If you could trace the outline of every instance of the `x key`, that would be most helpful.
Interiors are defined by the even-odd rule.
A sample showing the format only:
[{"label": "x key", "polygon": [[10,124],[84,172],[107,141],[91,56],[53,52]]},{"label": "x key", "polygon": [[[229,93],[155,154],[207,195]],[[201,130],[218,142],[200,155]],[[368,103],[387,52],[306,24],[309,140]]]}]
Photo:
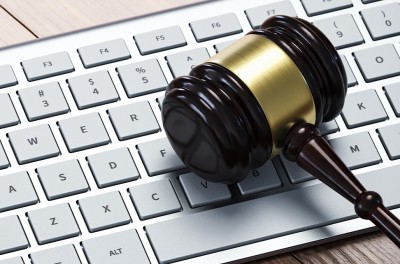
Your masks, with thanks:
[{"label": "x key", "polygon": [[84,218],[90,232],[94,232],[130,223],[131,219],[119,192],[116,191],[83,199],[79,200],[79,205]]}]

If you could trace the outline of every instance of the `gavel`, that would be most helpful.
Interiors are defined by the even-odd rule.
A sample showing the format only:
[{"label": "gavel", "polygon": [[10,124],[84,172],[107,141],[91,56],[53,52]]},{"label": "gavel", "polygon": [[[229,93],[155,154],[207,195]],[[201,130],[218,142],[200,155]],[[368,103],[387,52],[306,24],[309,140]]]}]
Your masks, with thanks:
[{"label": "gavel", "polygon": [[339,115],[343,107],[347,91],[347,80],[345,70],[338,53],[325,35],[311,23],[299,18],[280,15],[267,19],[260,28],[250,32],[205,62],[194,67],[188,76],[178,77],[172,81],[166,91],[162,107],[163,124],[168,139],[176,153],[186,166],[201,177],[209,181],[230,184],[243,180],[250,170],[260,166],[270,159],[281,153],[289,160],[294,162],[355,205],[355,213],[361,218],[370,220],[388,236],[400,248],[400,220],[385,207],[379,193],[367,191],[320,134],[318,127],[321,123],[332,120]]}]

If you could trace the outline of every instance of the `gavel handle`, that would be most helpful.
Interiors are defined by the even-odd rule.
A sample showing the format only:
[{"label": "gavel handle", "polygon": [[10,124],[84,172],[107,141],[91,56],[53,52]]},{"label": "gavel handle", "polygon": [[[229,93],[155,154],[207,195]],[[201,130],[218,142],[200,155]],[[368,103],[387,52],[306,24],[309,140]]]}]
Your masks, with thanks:
[{"label": "gavel handle", "polygon": [[354,204],[357,215],[362,218],[370,220],[379,228],[400,248],[400,220],[387,209],[383,204],[382,198],[378,193],[371,191],[367,191],[354,175],[334,151],[324,138],[320,136],[319,130],[313,124],[302,123],[293,126],[287,136],[283,149],[283,153],[287,159],[294,162],[348,200]]}]

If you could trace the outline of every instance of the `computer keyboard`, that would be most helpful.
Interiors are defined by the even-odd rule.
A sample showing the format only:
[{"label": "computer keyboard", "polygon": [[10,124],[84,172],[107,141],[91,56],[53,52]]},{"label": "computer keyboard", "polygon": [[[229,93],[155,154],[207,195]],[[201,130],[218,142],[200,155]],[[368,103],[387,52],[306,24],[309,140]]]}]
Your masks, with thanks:
[{"label": "computer keyboard", "polygon": [[398,0],[373,1],[369,0],[334,0],[330,1],[300,0],[222,0],[211,1],[5,48],[0,53],[0,264],[38,264],[57,263],[80,264],[168,263],[173,262],[200,263],[243,262],[370,231],[373,224],[357,218],[350,203],[292,163],[279,156],[259,168],[252,170],[244,181],[230,186],[204,181],[188,170],[175,154],[164,134],[160,112],[165,88],[174,77],[187,74],[193,66],[206,60],[273,15],[282,14],[301,17],[312,22],[328,36],[340,54],[348,77],[348,95],[341,115],[332,121],[321,125],[321,131],[338,154],[367,188],[380,192],[386,205],[400,218],[399,176],[400,158],[400,4]]}]

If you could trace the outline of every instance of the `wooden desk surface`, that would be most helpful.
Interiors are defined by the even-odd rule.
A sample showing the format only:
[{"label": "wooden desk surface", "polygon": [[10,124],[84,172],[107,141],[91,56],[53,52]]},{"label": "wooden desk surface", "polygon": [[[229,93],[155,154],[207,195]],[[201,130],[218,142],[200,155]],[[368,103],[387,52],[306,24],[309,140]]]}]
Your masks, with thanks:
[{"label": "wooden desk surface", "polygon": [[[51,35],[57,34],[104,23],[184,5],[191,3],[200,2],[205,0],[153,0],[149,1],[143,0],[91,0],[79,1],[57,0],[0,0],[0,19],[1,23],[0,32],[0,46],[4,46]],[[356,237],[305,249],[254,262],[255,263],[344,263],[400,263],[400,250],[378,231],[370,234]]]}]

